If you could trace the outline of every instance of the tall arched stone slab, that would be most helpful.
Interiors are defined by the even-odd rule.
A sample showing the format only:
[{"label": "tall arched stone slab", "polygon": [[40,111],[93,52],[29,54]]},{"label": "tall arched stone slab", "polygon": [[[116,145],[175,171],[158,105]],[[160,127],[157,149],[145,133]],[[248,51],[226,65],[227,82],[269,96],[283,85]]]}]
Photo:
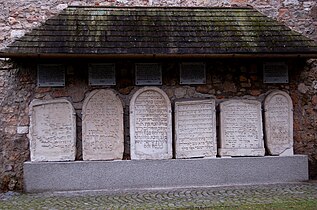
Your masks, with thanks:
[{"label": "tall arched stone slab", "polygon": [[28,137],[30,141],[30,151],[31,161],[71,161],[75,160],[76,150],[76,116],[75,111],[71,103],[64,99],[57,99],[53,100],[44,101],[40,100],[33,100],[30,105],[30,128]]},{"label": "tall arched stone slab", "polygon": [[220,104],[220,140],[219,144],[218,153],[221,156],[264,156],[265,154],[263,135],[261,104],[259,101],[251,100],[228,100]]},{"label": "tall arched stone slab", "polygon": [[156,87],[145,87],[138,90],[133,96],[130,102],[130,137],[131,159],[167,159],[172,158],[172,131],[171,104],[169,99],[165,92]]},{"label": "tall arched stone slab", "polygon": [[265,143],[269,154],[274,155],[280,155],[282,156],[293,155],[293,105],[291,97],[285,92],[277,90],[272,92],[266,97],[264,102],[265,128]]},{"label": "tall arched stone slab", "polygon": [[112,90],[106,89],[93,90],[84,101],[82,112],[82,134],[83,156],[83,160],[107,160],[122,159],[124,148],[124,139],[123,116],[123,106],[121,101],[117,94]]}]

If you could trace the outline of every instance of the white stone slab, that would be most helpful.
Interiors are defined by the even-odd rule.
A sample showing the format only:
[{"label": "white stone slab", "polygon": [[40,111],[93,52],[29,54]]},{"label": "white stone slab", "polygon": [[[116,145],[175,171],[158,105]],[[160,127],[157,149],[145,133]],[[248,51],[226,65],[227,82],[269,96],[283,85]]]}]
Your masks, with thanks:
[{"label": "white stone slab", "polygon": [[257,101],[251,100],[231,100],[220,103],[220,139],[218,153],[221,156],[264,156],[265,152],[264,145],[262,124],[261,103]]},{"label": "white stone slab", "polygon": [[272,92],[266,97],[264,102],[265,120],[265,141],[269,154],[274,155],[293,155],[293,107],[292,100],[289,95],[285,92],[276,90]]},{"label": "white stone slab", "polygon": [[64,99],[56,99],[47,101],[37,100],[33,100],[30,105],[30,129],[29,133],[31,161],[68,161],[75,160],[76,148],[76,115],[73,107],[70,102]]},{"label": "white stone slab", "polygon": [[145,87],[138,90],[133,96],[130,102],[130,139],[131,159],[167,159],[172,158],[172,135],[171,104],[167,95],[160,89],[156,87]]},{"label": "white stone slab", "polygon": [[175,122],[174,133],[175,157],[178,158],[206,157],[216,157],[217,154],[216,131],[215,100],[211,99],[204,100],[195,100],[179,101],[175,102]]},{"label": "white stone slab", "polygon": [[105,160],[122,159],[124,149],[123,106],[121,101],[117,94],[113,90],[107,89],[93,90],[84,101],[82,112],[82,134],[83,156],[83,160]]}]

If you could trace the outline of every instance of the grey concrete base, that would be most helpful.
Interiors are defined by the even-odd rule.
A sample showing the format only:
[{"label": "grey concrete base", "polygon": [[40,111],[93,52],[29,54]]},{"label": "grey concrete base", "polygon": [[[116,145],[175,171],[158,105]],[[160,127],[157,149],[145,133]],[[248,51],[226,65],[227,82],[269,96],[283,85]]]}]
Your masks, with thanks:
[{"label": "grey concrete base", "polygon": [[301,155],[294,156],[286,156],[280,157],[276,156],[256,157],[223,158],[205,159],[182,159],[160,160],[107,161],[86,161],[64,162],[25,162],[24,167],[24,172],[25,192],[58,191],[89,190],[115,190],[128,189],[182,187],[190,187],[224,185],[257,184],[283,182],[308,181],[308,160],[307,156]]}]

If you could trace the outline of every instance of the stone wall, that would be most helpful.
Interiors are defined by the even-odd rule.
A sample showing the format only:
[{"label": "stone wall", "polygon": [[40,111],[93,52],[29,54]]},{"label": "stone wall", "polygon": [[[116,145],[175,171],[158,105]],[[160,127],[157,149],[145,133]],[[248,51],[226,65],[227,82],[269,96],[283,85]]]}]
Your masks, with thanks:
[{"label": "stone wall", "polygon": [[[310,174],[311,178],[317,178],[317,93],[317,63],[313,60],[309,60],[305,66],[300,63],[290,63],[291,78],[289,85],[269,85],[263,84],[260,62],[236,61],[228,66],[224,65],[223,61],[213,61],[208,64],[209,71],[207,85],[182,86],[178,85],[178,63],[164,63],[165,74],[162,88],[168,95],[172,101],[178,98],[202,97],[209,96],[216,97],[218,102],[224,99],[236,97],[243,98],[252,98],[262,101],[268,90],[277,89],[289,91],[294,103],[294,142],[295,154],[309,154]],[[35,98],[43,99],[60,98],[66,98],[71,101],[76,110],[77,116],[77,124],[78,146],[77,159],[81,160],[81,109],[84,98],[94,88],[87,86],[87,70],[85,65],[74,65],[74,74],[67,75],[67,84],[65,88],[36,88],[36,64],[23,65],[4,60],[0,61],[0,137],[1,141],[0,148],[0,190],[23,190],[22,169],[23,162],[29,160],[28,140],[25,133],[29,124],[28,111],[28,106],[31,100]],[[75,1],[71,0],[49,0],[45,1],[29,0],[22,1],[16,0],[0,0],[0,48],[4,47],[33,28],[41,24],[48,18],[56,14],[68,5],[133,6],[239,6],[250,5],[264,14],[280,21],[307,36],[317,41],[317,2],[308,0],[226,0],[214,1],[198,0],[194,1],[166,0],[162,1],[152,0],[145,1],[115,0],[104,1],[98,0]],[[128,103],[132,95],[138,88],[133,86],[133,62],[123,64],[118,61],[118,66],[120,70],[119,83],[113,88],[119,92],[125,106],[125,128],[128,128]],[[129,152],[128,129],[126,129],[125,154],[123,159],[129,159]]]},{"label": "stone wall", "polygon": [[[316,149],[317,144],[315,136],[316,116],[317,100],[316,96],[310,99],[309,95],[314,94],[315,89],[309,85],[315,81],[317,71],[305,71],[301,74],[306,62],[295,62],[287,61],[291,75],[289,84],[264,84],[262,73],[263,60],[213,60],[207,62],[207,85],[179,85],[179,63],[170,61],[158,61],[162,63],[163,77],[163,85],[159,87],[166,92],[172,103],[177,99],[184,98],[201,98],[210,97],[216,99],[217,104],[224,100],[233,98],[252,99],[262,102],[270,90],[277,89],[289,92],[294,103],[294,117],[295,121],[294,130],[294,148],[296,154],[308,154],[310,161],[310,174],[312,178],[316,175],[317,156]],[[74,63],[67,61],[67,68],[72,70],[66,74],[66,86],[62,88],[39,88],[36,84],[36,63],[22,64],[26,62],[21,61],[14,66],[8,62],[5,70],[1,72],[6,79],[2,87],[4,89],[2,98],[1,127],[2,131],[1,136],[5,143],[1,145],[2,158],[1,179],[1,190],[19,190],[23,188],[22,171],[22,162],[29,160],[28,140],[24,130],[29,126],[28,105],[34,99],[46,99],[65,98],[71,102],[75,109],[77,118],[77,151],[76,160],[82,160],[81,143],[81,116],[83,101],[91,91],[97,88],[109,88],[107,87],[94,87],[88,86],[88,63]],[[117,78],[117,85],[110,88],[117,91],[124,105],[125,149],[123,159],[130,159],[129,124],[129,103],[133,94],[142,86],[134,86],[134,61],[119,62],[119,60],[116,64]],[[306,83],[300,83],[302,78],[311,78],[312,82],[305,80]],[[59,61],[50,61],[54,63]]]},{"label": "stone wall", "polygon": [[294,130],[296,131],[294,134],[294,139],[298,142],[295,146],[295,150],[299,151],[305,154],[309,154],[311,178],[317,179],[317,94],[317,67],[316,60],[309,60],[304,70],[297,79],[298,83],[294,88],[294,93],[292,94],[292,98],[294,102]]},{"label": "stone wall", "polygon": [[19,71],[17,67],[12,65],[10,62],[3,62],[0,68],[0,72],[1,78],[0,83],[0,100],[1,104],[0,121],[0,131],[1,129],[0,137],[1,141],[0,148],[0,163],[2,167],[0,169],[0,190],[9,190],[22,189],[22,182],[23,162],[29,158],[28,140],[25,135],[16,134],[18,125],[22,128],[29,124],[28,109],[28,103],[30,100],[31,95],[33,95],[32,90],[35,86],[33,82],[30,80],[28,71]]}]

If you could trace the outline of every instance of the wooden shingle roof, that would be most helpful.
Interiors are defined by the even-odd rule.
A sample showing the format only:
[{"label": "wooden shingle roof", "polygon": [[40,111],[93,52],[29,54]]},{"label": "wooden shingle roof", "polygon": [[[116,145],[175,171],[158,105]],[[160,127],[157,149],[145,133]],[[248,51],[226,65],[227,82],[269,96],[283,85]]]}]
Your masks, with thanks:
[{"label": "wooden shingle roof", "polygon": [[267,55],[276,56],[280,55],[299,56],[311,56],[317,53],[317,46],[315,42],[292,30],[278,22],[267,17],[252,8],[178,8],[172,7],[168,8],[130,7],[69,7],[55,17],[48,20],[40,27],[34,30],[17,40],[1,53],[0,57],[39,56],[121,56],[190,56],[220,56]]}]

